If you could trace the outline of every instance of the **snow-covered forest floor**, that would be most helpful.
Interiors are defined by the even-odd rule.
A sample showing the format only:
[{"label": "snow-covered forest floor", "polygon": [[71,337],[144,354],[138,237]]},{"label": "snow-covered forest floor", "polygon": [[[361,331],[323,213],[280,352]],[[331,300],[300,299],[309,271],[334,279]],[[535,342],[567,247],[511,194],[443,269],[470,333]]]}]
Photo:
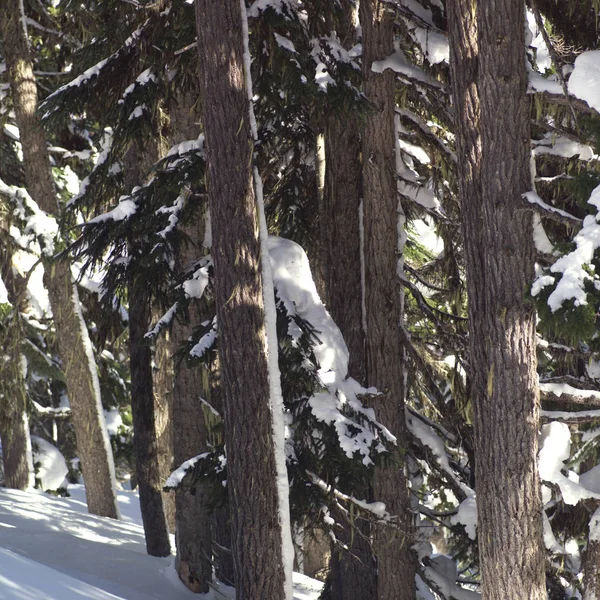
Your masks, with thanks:
[{"label": "snow-covered forest floor", "polygon": [[[37,491],[24,492],[0,488],[0,600],[116,600],[185,599],[220,600],[233,598],[230,588],[221,587],[207,595],[199,596],[189,591],[179,580],[173,567],[174,557],[156,558],[147,555],[137,493],[121,490],[117,496],[123,520],[119,521],[88,515],[85,501],[85,492],[82,485],[69,486],[70,498],[56,498]],[[322,586],[319,582],[294,573],[294,600],[316,600]]]}]

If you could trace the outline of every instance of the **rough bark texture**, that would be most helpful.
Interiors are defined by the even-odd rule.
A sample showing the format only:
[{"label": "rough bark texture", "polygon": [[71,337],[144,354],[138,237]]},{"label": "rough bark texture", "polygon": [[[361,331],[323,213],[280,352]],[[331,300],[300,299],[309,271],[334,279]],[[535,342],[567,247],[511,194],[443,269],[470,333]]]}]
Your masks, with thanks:
[{"label": "rough bark texture", "polygon": [[282,549],[272,423],[269,401],[269,381],[257,218],[251,173],[252,148],[248,115],[248,101],[244,83],[243,42],[240,4],[238,0],[199,0],[196,5],[198,42],[201,67],[204,123],[207,146],[209,200],[213,237],[212,250],[216,278],[215,287],[219,336],[224,419],[237,600],[281,600],[285,597]]},{"label": "rough bark texture", "polygon": [[583,567],[583,582],[584,592],[582,596],[583,600],[597,600],[600,596],[600,540],[598,534],[598,526],[600,522],[600,508],[597,508],[590,520],[588,540],[587,548],[584,556]]},{"label": "rough bark texture", "polygon": [[[213,522],[213,554],[215,566],[215,573],[218,579],[229,585],[235,586],[235,575],[232,548],[230,505],[228,501],[225,505],[216,507],[212,516]],[[223,411],[223,400],[221,386],[221,370],[219,360],[215,359],[211,365],[208,384],[209,388],[208,399],[212,408],[222,415]],[[214,443],[222,443],[221,434],[217,431],[210,430],[210,436]]]},{"label": "rough bark texture", "polygon": [[[0,276],[6,287],[9,300],[13,306],[14,314],[0,322],[0,345],[5,355],[11,356],[13,360],[0,362],[0,439],[2,446],[4,485],[10,488],[23,490],[27,488],[33,475],[28,457],[29,435],[26,392],[21,361],[20,360],[22,340],[21,321],[15,313],[25,308],[20,300],[25,281],[15,276],[12,266],[12,256],[9,248],[4,245],[4,240],[0,239]],[[9,224],[2,222],[0,228],[2,234],[9,229]]]},{"label": "rough bark texture", "polygon": [[151,312],[147,290],[147,283],[136,278],[129,283],[129,338],[131,373],[131,401],[134,436],[133,441],[136,465],[136,472],[139,489],[140,505],[145,536],[147,552],[153,556],[168,556],[171,552],[162,499],[162,489],[158,458],[158,446],[155,428],[154,400],[152,370],[152,350],[143,336],[149,330]]},{"label": "rough bark texture", "polygon": [[[187,491],[175,491],[175,532],[177,552],[176,568],[180,578],[188,588],[197,593],[209,592],[208,582],[212,580],[212,519],[209,508],[208,492],[201,481],[197,481],[194,495]],[[186,361],[175,361],[174,370],[173,403],[173,420],[172,425],[174,462],[176,467],[187,460],[208,450],[208,435],[200,398],[207,390],[200,368],[189,368]],[[195,105],[197,94],[180,94],[170,112],[171,120],[171,142],[175,144],[198,137],[199,132],[199,112]],[[176,268],[179,273],[186,271],[204,252],[202,247],[205,220],[200,206],[198,205],[191,225],[183,230],[187,237],[176,250]],[[170,338],[172,355],[176,354],[191,335],[193,331],[204,319],[195,304],[191,304],[185,321],[178,319],[174,322]]]},{"label": "rough bark texture", "polygon": [[[145,336],[151,325],[152,315],[151,302],[147,280],[132,272],[128,285],[129,315],[129,339],[132,419],[134,436],[133,441],[136,469],[136,475],[140,497],[140,505],[145,536],[147,552],[153,556],[166,556],[170,554],[170,545],[164,511],[155,407],[155,396],[153,372],[153,351]],[[125,186],[130,189],[142,182],[151,166],[159,156],[159,148],[154,142],[143,147],[134,144],[124,156]],[[128,250],[131,256],[135,256],[141,252],[136,243],[135,235],[131,235]]]},{"label": "rough bark texture", "polygon": [[[85,479],[87,504],[90,513],[118,519],[115,489],[113,457],[103,435],[104,417],[100,407],[99,387],[89,344],[88,333],[79,311],[79,305],[68,262],[62,260],[46,265],[44,282],[48,290],[56,329],[60,358],[65,375],[82,471]],[[19,0],[4,0],[0,9],[1,33],[16,117],[23,149],[27,190],[42,210],[56,216],[59,212],[45,136],[40,118],[37,112],[37,92]]]},{"label": "rough bark texture", "polygon": [[470,3],[462,0],[451,4],[450,21],[454,95],[469,303],[471,388],[474,410],[479,549],[482,574],[482,596],[484,600],[527,599],[533,600],[546,598],[543,556],[540,486],[536,463],[539,404],[536,373],[535,312],[526,290],[533,277],[534,251],[531,215],[522,210],[521,194],[531,188],[529,148],[529,122],[524,47],[524,13],[520,0],[493,0],[479,4],[476,16]]},{"label": "rough bark texture", "polygon": [[[360,125],[355,113],[330,110],[325,119],[325,183],[321,216],[321,249],[325,256],[323,260],[327,308],[341,331],[349,350],[349,375],[364,384],[366,379],[365,335],[362,325],[361,236],[359,215],[362,192]],[[376,573],[369,536],[370,532],[367,521],[358,520],[351,526],[341,514],[335,520],[343,524],[343,529],[336,531],[336,539],[350,549],[344,552],[337,543],[332,548],[329,578],[331,600],[372,600],[376,593]],[[352,18],[356,3],[351,0],[343,0],[336,29],[341,42],[347,50],[356,44],[355,25]],[[356,497],[369,498],[369,490],[351,490]],[[360,530],[353,532],[353,526]]]},{"label": "rough bark texture", "polygon": [[[196,485],[194,495],[187,491],[179,491],[175,492],[176,510],[176,543],[177,549],[176,568],[180,578],[192,591],[199,593],[209,592],[208,582],[212,580],[212,539],[211,530],[212,520],[208,505],[208,492],[200,480]],[[176,465],[180,465],[187,460],[208,450],[208,435],[200,398],[206,388],[201,369],[188,367],[184,360],[175,367],[173,406],[174,457]],[[194,328],[198,326],[202,319],[196,306],[191,304],[186,322],[178,320],[174,323],[172,333],[172,345],[174,353],[190,336]],[[178,268],[183,269],[200,255],[200,248],[193,243],[201,229],[202,220],[198,219],[195,229],[190,229],[190,244],[179,248],[177,256]]]},{"label": "rough bark texture", "polygon": [[376,526],[374,543],[377,560],[377,599],[382,600],[414,600],[415,565],[411,549],[411,517],[404,460],[407,436],[404,412],[405,378],[405,362],[400,330],[403,312],[403,292],[397,272],[399,255],[397,227],[401,209],[396,189],[394,123],[394,74],[389,69],[380,75],[371,70],[372,61],[384,59],[393,52],[393,16],[388,3],[378,0],[363,0],[360,4],[360,19],[363,35],[363,72],[366,95],[373,109],[366,115],[363,128],[364,239],[367,385],[376,387],[382,393],[372,401],[377,417],[398,439],[397,451],[393,453],[389,466],[376,468],[373,487],[375,499],[385,503],[388,513],[395,517],[396,527]]},{"label": "rough bark texture", "polygon": [[[173,437],[173,393],[174,375],[171,354],[171,346],[170,333],[167,331],[162,333],[156,341],[154,349],[153,372],[153,383],[155,422],[160,483],[162,487],[174,468]],[[176,523],[176,516],[175,495],[168,492],[162,492],[163,509],[169,533],[175,533]],[[162,311],[154,311],[153,323],[162,316]]]}]

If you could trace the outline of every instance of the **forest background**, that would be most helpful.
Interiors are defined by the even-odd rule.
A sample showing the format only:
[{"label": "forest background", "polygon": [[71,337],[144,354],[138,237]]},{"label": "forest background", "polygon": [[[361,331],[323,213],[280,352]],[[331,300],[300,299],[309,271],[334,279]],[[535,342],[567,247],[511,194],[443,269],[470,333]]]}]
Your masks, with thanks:
[{"label": "forest background", "polygon": [[177,574],[191,590],[206,593],[214,578],[235,586],[238,599],[291,598],[291,567],[326,581],[322,599],[596,598],[600,596],[600,376],[598,336],[600,217],[600,61],[597,3],[499,0],[482,3],[431,0],[256,0],[136,1],[4,0],[0,9],[0,336],[2,340],[0,433],[6,487],[67,491],[63,483],[84,477],[89,512],[117,520],[116,480],[139,487],[148,554],[161,557],[171,553],[168,531],[176,532]]}]

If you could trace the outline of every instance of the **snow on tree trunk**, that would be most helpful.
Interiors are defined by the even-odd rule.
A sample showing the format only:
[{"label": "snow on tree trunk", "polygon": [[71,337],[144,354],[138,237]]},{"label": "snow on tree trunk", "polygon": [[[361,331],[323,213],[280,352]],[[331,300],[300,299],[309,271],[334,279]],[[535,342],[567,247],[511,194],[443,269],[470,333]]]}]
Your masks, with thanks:
[{"label": "snow on tree trunk", "polygon": [[[257,167],[253,165],[252,170],[259,224],[260,260],[261,265],[266,336],[266,350],[267,354],[273,441],[277,477],[278,513],[281,530],[281,547],[285,581],[284,586],[285,600],[292,600],[293,592],[292,576],[294,556],[289,505],[289,483],[286,463],[285,442],[284,405],[278,357],[277,315],[273,277],[269,252],[269,237],[265,211],[262,180]],[[258,142],[258,131],[252,102],[253,92],[251,73],[251,63],[248,22],[245,0],[240,0],[244,52],[243,57],[246,91],[248,99],[248,114],[250,122],[250,132],[254,142]]]},{"label": "snow on tree trunk", "polygon": [[[261,266],[261,242],[257,224],[258,216],[251,169],[252,155],[252,138],[249,123],[249,104],[244,73],[244,41],[242,12],[239,0],[199,0],[196,5],[198,44],[201,67],[203,110],[207,149],[209,200],[212,230],[212,253],[215,269],[215,290],[219,331],[219,354],[222,371],[221,386],[222,391],[237,600],[279,600],[291,597],[291,581],[287,581],[282,540],[283,514],[280,504],[281,474],[276,457],[272,422],[280,406],[271,408],[269,400],[272,393],[270,377],[277,374],[269,365]],[[266,281],[267,290],[273,290]]]},{"label": "snow on tree trunk", "polygon": [[411,550],[412,524],[405,463],[407,432],[404,410],[405,392],[405,363],[400,329],[403,317],[403,290],[398,273],[398,258],[402,251],[398,244],[398,198],[395,174],[394,75],[390,70],[375,74],[371,67],[374,61],[383,60],[393,53],[393,32],[394,16],[388,4],[379,0],[361,1],[359,11],[363,37],[363,70],[365,95],[373,107],[365,116],[362,132],[363,148],[364,241],[367,385],[375,387],[383,393],[374,398],[372,404],[378,420],[385,425],[398,440],[398,445],[388,466],[378,467],[375,472],[373,491],[376,500],[385,503],[387,512],[394,516],[395,527],[380,525],[375,527],[374,547],[377,560],[377,596],[379,600],[412,600],[415,596],[415,559]]},{"label": "snow on tree trunk", "polygon": [[539,409],[536,369],[535,309],[525,293],[532,280],[535,255],[531,215],[520,210],[522,193],[530,189],[529,119],[524,49],[524,9],[520,0],[493,0],[479,5],[473,14],[471,2],[462,0],[450,4],[449,24],[460,187],[469,299],[471,394],[473,399],[476,452],[476,478],[479,550],[482,573],[482,596],[487,599],[526,598],[533,600],[546,598],[542,536],[540,485],[536,464]]},{"label": "snow on tree trunk", "polygon": [[[81,466],[85,479],[88,508],[91,513],[114,518],[119,517],[116,499],[116,488],[113,457],[108,440],[100,396],[96,367],[87,329],[83,321],[76,291],[68,262],[46,260],[44,282],[48,290],[57,334],[59,353],[65,375]],[[17,123],[23,150],[27,189],[40,208],[48,214],[58,215],[58,207],[44,131],[37,112],[37,90],[26,35],[23,26],[22,4],[17,0],[7,0],[0,11],[1,31]],[[50,254],[46,247],[46,257]]]}]

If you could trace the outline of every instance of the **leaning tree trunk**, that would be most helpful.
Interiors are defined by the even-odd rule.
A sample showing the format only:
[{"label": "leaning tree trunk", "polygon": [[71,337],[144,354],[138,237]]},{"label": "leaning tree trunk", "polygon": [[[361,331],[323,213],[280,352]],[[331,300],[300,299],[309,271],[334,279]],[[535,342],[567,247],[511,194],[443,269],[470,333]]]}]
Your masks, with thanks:
[{"label": "leaning tree trunk", "polygon": [[244,77],[244,51],[240,0],[199,0],[196,5],[198,44],[201,64],[203,109],[207,149],[209,204],[213,237],[212,252],[215,269],[215,288],[219,334],[219,347],[229,490],[237,600],[281,600],[287,596],[283,563],[282,539],[272,418],[269,401],[270,389],[257,216],[251,169],[252,145],[249,121],[249,103]]},{"label": "leaning tree trunk", "polygon": [[482,574],[482,596],[485,600],[514,598],[541,599],[546,597],[543,554],[540,485],[536,462],[539,409],[539,400],[536,374],[535,309],[526,291],[532,280],[535,255],[531,215],[523,209],[522,194],[531,187],[529,121],[524,46],[524,9],[521,0],[493,0],[478,4],[475,14],[469,1],[450,3],[450,29],[452,48],[452,68],[469,307],[471,388],[474,410],[479,551]]},{"label": "leaning tree trunk", "polygon": [[394,517],[394,526],[379,525],[375,529],[374,547],[377,559],[377,599],[382,600],[415,600],[415,563],[411,548],[411,519],[405,462],[407,439],[404,407],[405,385],[405,362],[401,334],[403,311],[403,291],[398,273],[398,264],[402,251],[398,238],[398,222],[403,215],[397,192],[395,172],[394,75],[389,69],[379,74],[372,72],[372,62],[386,58],[393,53],[393,30],[394,16],[388,3],[381,0],[363,0],[360,4],[360,19],[363,35],[363,70],[365,95],[373,107],[364,118],[362,155],[363,159],[365,298],[367,384],[382,392],[372,401],[377,417],[397,438],[398,444],[390,465],[376,468],[374,480],[375,500],[384,502],[388,513]]},{"label": "leaning tree trunk", "polygon": [[[341,331],[349,351],[348,374],[362,384],[366,383],[365,333],[362,324],[362,258],[360,216],[362,191],[360,126],[358,116],[350,111],[330,110],[325,119],[325,182],[323,197],[321,250],[325,257],[321,262],[324,266],[324,274],[327,308]],[[339,515],[337,520],[342,524],[342,529],[336,531],[337,542],[333,544],[329,576],[331,600],[371,600],[376,597],[377,582],[368,521],[358,518],[352,523],[345,522],[347,518]],[[353,16],[356,5],[353,0],[344,0],[341,5],[336,30],[344,47],[349,50],[356,44],[356,29]],[[368,499],[370,492],[367,488],[350,490],[355,497]],[[340,548],[340,544],[347,546],[347,550]]]},{"label": "leaning tree trunk", "polygon": [[[44,281],[49,293],[57,337],[60,357],[65,376],[82,471],[85,479],[88,510],[97,515],[118,518],[114,464],[101,403],[99,381],[92,349],[68,261],[51,261],[46,258]],[[48,214],[57,216],[59,212],[45,136],[41,121],[37,111],[37,92],[22,13],[22,3],[18,0],[4,0],[0,9],[1,33],[16,117],[23,149],[27,189],[38,206]]]}]

